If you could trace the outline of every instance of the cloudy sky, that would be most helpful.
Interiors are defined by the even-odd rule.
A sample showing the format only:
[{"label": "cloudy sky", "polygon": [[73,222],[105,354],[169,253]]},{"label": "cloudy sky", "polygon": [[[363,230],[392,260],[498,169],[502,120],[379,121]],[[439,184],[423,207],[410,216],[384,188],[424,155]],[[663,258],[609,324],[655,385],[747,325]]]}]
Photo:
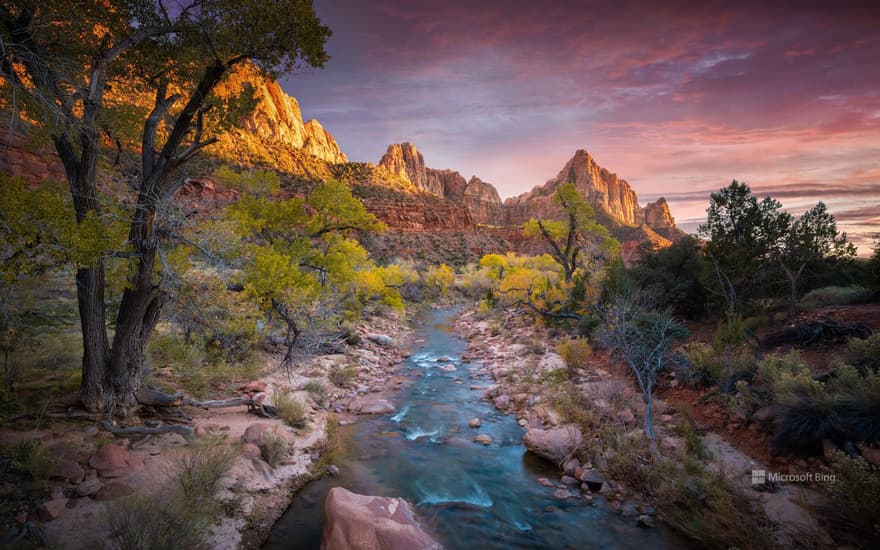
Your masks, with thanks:
[{"label": "cloudy sky", "polygon": [[520,194],[554,176],[578,148],[589,150],[599,164],[629,181],[643,202],[665,195],[679,224],[692,231],[705,211],[708,194],[735,179],[747,182],[757,191],[775,196],[795,212],[823,199],[850,233],[880,232],[880,2],[838,0],[821,2],[682,1],[426,0],[314,0],[317,12],[334,33],[327,47],[332,58],[325,69],[298,72],[282,81],[285,90],[299,99],[305,117],[320,119],[352,160],[377,162],[390,142],[413,141],[432,167],[453,169],[494,183],[503,197]]}]

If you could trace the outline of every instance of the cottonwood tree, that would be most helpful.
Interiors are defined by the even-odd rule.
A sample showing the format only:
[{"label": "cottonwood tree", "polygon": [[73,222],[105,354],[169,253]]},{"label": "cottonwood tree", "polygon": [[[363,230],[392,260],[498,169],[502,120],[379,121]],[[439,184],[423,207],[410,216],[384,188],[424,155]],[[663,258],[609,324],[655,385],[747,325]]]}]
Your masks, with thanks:
[{"label": "cottonwood tree", "polygon": [[[580,309],[585,298],[589,279],[595,274],[600,263],[619,254],[619,244],[608,232],[607,228],[596,222],[594,210],[572,183],[559,186],[552,199],[561,207],[564,220],[532,218],[523,226],[525,236],[539,239],[545,244],[548,255],[557,265],[561,273],[560,282],[541,280],[546,288],[538,292],[557,294],[560,289],[565,298],[555,296],[550,299],[544,299],[544,308],[528,297],[535,294],[536,286],[527,285],[526,299],[522,303],[545,317],[581,319]],[[505,278],[518,274],[508,273]],[[520,279],[525,274],[519,273]]]},{"label": "cottonwood tree", "polygon": [[243,269],[245,289],[264,310],[278,316],[286,326],[286,352],[281,365],[288,369],[292,364],[294,351],[305,329],[319,323],[333,323],[345,317],[357,315],[364,301],[376,298],[391,306],[403,306],[398,289],[405,283],[405,276],[400,269],[378,267],[370,260],[366,251],[353,237],[356,231],[380,231],[385,227],[352,195],[349,186],[331,179],[319,185],[305,198],[296,197],[282,200],[245,196],[229,208],[229,216],[237,223],[241,235],[247,244],[243,252],[246,259]]},{"label": "cottonwood tree", "polygon": [[[145,346],[166,301],[156,255],[162,241],[176,237],[163,226],[163,207],[182,185],[181,167],[214,141],[210,131],[234,111],[235,102],[220,101],[213,92],[235,66],[252,61],[268,75],[276,75],[303,65],[322,67],[328,58],[323,46],[331,33],[318,19],[309,0],[242,1],[238,0],[126,0],[86,1],[72,5],[66,0],[0,0],[0,75],[4,89],[13,91],[14,104],[49,137],[64,167],[77,224],[100,224],[105,217],[96,177],[99,156],[107,143],[120,149],[125,138],[138,137],[133,146],[140,150],[140,161],[133,179],[131,205],[125,212],[127,235],[124,250],[102,250],[76,269],[76,285],[84,348],[81,400],[86,409],[124,414],[136,404],[141,381]],[[105,261],[109,255],[130,259],[128,278],[114,320],[112,342],[108,330]],[[136,99],[150,96],[149,106],[139,111]]]},{"label": "cottonwood tree", "polygon": [[609,348],[614,355],[625,362],[636,379],[645,403],[645,432],[648,438],[653,441],[655,437],[653,422],[653,391],[658,376],[670,360],[672,344],[687,335],[687,330],[678,324],[669,312],[653,310],[639,292],[635,290],[630,292],[619,294],[605,304],[602,311],[603,323],[599,333],[599,341]]}]

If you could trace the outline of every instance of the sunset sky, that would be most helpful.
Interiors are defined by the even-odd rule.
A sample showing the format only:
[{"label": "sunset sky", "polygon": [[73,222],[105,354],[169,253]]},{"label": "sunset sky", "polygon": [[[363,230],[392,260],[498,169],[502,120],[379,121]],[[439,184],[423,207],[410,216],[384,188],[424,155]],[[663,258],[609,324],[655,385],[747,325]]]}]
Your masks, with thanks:
[{"label": "sunset sky", "polygon": [[772,2],[722,2],[453,0],[449,1],[349,0],[315,0],[316,11],[334,33],[327,47],[332,58],[324,70],[301,71],[283,80],[284,89],[299,99],[305,118],[318,118],[352,160],[377,162],[390,142],[413,141],[433,168],[451,168],[495,184],[503,198],[522,193],[554,176],[579,147],[588,150],[600,165],[628,180],[643,203],[665,195],[677,220],[686,231],[693,231],[705,210],[709,193],[737,179],[749,183],[758,192],[772,194],[795,212],[823,199],[851,234],[880,231],[880,1]]}]

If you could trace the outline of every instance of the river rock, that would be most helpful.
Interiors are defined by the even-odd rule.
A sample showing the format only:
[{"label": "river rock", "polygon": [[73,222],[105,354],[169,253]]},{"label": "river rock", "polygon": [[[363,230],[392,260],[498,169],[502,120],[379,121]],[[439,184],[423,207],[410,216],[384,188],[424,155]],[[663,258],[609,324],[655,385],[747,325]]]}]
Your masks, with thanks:
[{"label": "river rock", "polygon": [[327,471],[329,475],[333,477],[337,477],[340,473],[340,469],[335,465],[332,464],[328,466]]},{"label": "river rock", "polygon": [[469,420],[468,425],[472,428],[478,428],[481,426],[481,422],[479,418],[471,418],[473,419]]},{"label": "river rock", "polygon": [[640,514],[636,505],[632,503],[625,503],[620,507],[620,512],[623,517],[636,517],[640,515]]},{"label": "river rock", "polygon": [[262,445],[264,436],[267,432],[276,430],[274,425],[266,423],[253,423],[247,427],[241,438],[241,442],[245,444],[251,444],[258,447]]},{"label": "river rock", "polygon": [[103,485],[100,489],[94,496],[95,500],[101,501],[114,499],[130,495],[135,492],[134,488],[120,481],[113,481]]},{"label": "river rock", "polygon": [[456,369],[455,365],[451,364],[447,364],[440,367],[439,368],[440,370],[447,371],[455,371]]},{"label": "river rock", "polygon": [[360,414],[385,414],[395,412],[397,408],[387,400],[375,395],[361,396],[354,399],[349,405],[349,411]]},{"label": "river rock", "polygon": [[604,477],[600,471],[593,469],[582,472],[583,473],[579,480],[585,483],[592,492],[597,492],[601,490],[603,485],[605,482]]},{"label": "river rock", "polygon": [[325,504],[325,519],[321,550],[441,550],[442,546],[431,538],[419,525],[408,503],[403,498],[394,498],[360,495],[339,487],[334,487],[328,493]]},{"label": "river rock", "polygon": [[528,430],[523,437],[523,442],[526,448],[531,452],[555,463],[559,464],[577,448],[581,441],[582,435],[579,429],[574,424],[562,427],[547,429],[540,429],[536,428]]},{"label": "river rock", "polygon": [[649,515],[643,514],[638,517],[638,526],[645,528],[651,528],[655,526],[655,523],[653,517]]},{"label": "river rock", "polygon": [[561,478],[561,482],[566,485],[571,485],[569,486],[581,484],[580,483],[580,481],[573,477],[567,475],[563,475]]},{"label": "river rock", "polygon": [[474,437],[474,442],[481,443],[484,445],[490,445],[492,442],[492,437],[487,434],[480,434]]},{"label": "river rock", "polygon": [[581,466],[580,461],[576,458],[572,458],[564,463],[563,467],[563,471],[566,475],[578,478],[577,471]]},{"label": "river rock", "polygon": [[125,448],[115,444],[108,444],[100,448],[89,460],[89,465],[97,470],[101,476],[110,478],[115,477],[122,477],[143,470],[144,464],[142,460],[137,456],[132,454]]},{"label": "river rock", "polygon": [[394,340],[390,336],[383,334],[368,334],[367,337],[370,340],[382,346],[389,347],[394,345]]},{"label": "river rock", "polygon": [[503,394],[494,398],[493,402],[496,408],[500,409],[504,409],[509,406],[510,400],[508,396]]},{"label": "river rock", "polygon": [[44,521],[50,521],[56,519],[62,515],[66,509],[66,505],[70,499],[62,497],[60,498],[53,499],[43,503],[39,506],[37,512],[40,519]]},{"label": "river rock", "polygon": [[88,479],[77,485],[74,492],[79,497],[83,497],[95,494],[101,489],[102,483],[99,479],[95,478],[91,479]]},{"label": "river rock", "polygon": [[560,489],[555,490],[553,495],[555,499],[564,500],[570,498],[574,495],[566,489]]}]

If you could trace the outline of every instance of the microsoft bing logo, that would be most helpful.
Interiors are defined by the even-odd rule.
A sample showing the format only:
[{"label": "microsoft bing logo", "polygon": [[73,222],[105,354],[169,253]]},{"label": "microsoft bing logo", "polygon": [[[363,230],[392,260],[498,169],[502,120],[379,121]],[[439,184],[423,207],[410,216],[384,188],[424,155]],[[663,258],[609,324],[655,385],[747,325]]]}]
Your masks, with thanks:
[{"label": "microsoft bing logo", "polygon": [[764,485],[767,481],[767,477],[766,470],[751,470],[751,483],[754,485]]}]

